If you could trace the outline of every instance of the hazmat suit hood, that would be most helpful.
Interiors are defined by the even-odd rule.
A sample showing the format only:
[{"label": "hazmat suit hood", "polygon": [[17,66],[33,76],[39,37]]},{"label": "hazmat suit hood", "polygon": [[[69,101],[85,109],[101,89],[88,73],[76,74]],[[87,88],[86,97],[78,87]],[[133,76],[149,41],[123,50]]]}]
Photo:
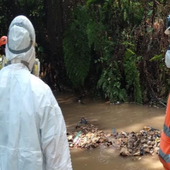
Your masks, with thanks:
[{"label": "hazmat suit hood", "polygon": [[7,44],[6,47],[6,57],[8,62],[13,63],[22,63],[26,65],[29,69],[31,72],[33,67],[35,59],[35,32],[34,28],[32,24],[27,17],[21,15],[14,18],[9,27],[8,38]]}]

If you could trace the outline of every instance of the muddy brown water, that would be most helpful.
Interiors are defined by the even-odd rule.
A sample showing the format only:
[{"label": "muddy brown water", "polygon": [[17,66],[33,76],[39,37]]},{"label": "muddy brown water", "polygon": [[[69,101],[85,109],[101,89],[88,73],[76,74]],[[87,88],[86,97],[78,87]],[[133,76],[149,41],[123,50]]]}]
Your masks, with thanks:
[{"label": "muddy brown water", "polygon": [[[137,132],[141,129],[146,125],[151,126],[157,129],[162,130],[164,120],[165,112],[165,108],[153,108],[146,106],[131,104],[126,103],[118,105],[112,105],[108,102],[102,101],[96,101],[88,99],[84,100],[85,104],[78,104],[74,95],[70,94],[56,94],[57,100],[62,110],[66,123],[68,132],[74,131],[77,123],[80,122],[81,117],[85,117],[89,122],[98,126],[103,131],[108,133],[112,133],[112,128],[115,128],[117,132],[125,131],[126,132]],[[74,149],[70,149],[71,153],[71,157],[74,170],[163,170],[162,166],[158,159],[157,155],[153,156],[131,157],[124,158],[120,156],[117,150],[114,147],[108,148],[101,147],[96,149],[90,150]]]}]

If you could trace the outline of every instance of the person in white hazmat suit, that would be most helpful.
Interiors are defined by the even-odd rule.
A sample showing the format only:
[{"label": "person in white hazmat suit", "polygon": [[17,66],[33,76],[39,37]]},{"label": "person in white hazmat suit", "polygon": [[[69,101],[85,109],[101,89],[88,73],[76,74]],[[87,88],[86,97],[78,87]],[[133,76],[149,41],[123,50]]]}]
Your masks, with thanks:
[{"label": "person in white hazmat suit", "polygon": [[8,41],[6,47],[6,57],[9,64],[0,71],[0,170],[72,170],[72,167],[69,148],[67,139],[65,122],[60,108],[49,86],[47,85],[37,77],[30,73],[33,67],[35,59],[35,34],[33,26],[29,20],[24,16],[17,16],[11,23],[9,28]]}]

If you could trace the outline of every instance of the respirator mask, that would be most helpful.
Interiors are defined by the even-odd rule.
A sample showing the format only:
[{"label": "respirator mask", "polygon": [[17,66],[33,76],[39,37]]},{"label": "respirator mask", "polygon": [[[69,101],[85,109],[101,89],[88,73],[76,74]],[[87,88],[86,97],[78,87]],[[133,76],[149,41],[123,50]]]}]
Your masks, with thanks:
[{"label": "respirator mask", "polygon": [[39,77],[40,73],[40,62],[38,58],[36,58],[33,66],[32,73],[33,74],[38,77]]}]

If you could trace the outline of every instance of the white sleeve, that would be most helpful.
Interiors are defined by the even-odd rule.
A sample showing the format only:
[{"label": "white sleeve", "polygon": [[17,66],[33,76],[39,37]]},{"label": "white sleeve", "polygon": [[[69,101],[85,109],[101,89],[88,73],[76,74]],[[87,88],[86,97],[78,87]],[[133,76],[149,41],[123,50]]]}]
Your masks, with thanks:
[{"label": "white sleeve", "polygon": [[170,50],[167,50],[165,56],[165,63],[168,69],[169,67],[170,69]]},{"label": "white sleeve", "polygon": [[47,105],[43,101],[43,106],[40,111],[42,116],[40,125],[41,139],[42,151],[44,156],[45,166],[45,170],[72,170],[72,166],[71,162],[70,153],[69,147],[67,139],[65,122],[60,108],[52,93],[51,91],[49,95],[48,93],[48,99],[50,94],[51,95],[49,101]]}]

